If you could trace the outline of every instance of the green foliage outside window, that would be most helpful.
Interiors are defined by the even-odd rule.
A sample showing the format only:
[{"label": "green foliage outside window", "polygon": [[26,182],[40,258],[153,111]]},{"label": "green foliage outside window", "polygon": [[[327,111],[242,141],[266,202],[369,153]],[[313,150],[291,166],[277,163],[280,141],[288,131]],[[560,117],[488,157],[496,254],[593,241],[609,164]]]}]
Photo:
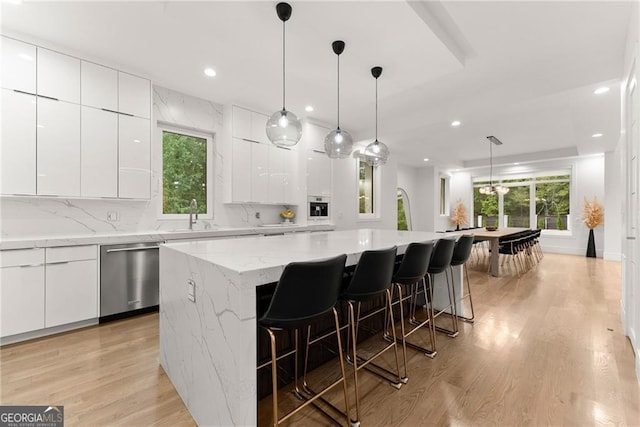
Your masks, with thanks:
[{"label": "green foliage outside window", "polygon": [[408,230],[406,215],[404,207],[403,199],[401,191],[398,191],[397,198],[397,230]]},{"label": "green foliage outside window", "polygon": [[190,210],[190,201],[196,198],[199,213],[207,213],[207,139],[165,131],[163,131],[163,214],[188,214]]}]

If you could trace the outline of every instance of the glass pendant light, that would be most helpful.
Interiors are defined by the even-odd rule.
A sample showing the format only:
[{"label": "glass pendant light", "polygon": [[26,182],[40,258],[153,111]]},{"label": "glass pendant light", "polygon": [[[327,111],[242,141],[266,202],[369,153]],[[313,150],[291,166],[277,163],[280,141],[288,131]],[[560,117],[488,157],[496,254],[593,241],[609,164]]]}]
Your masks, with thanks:
[{"label": "glass pendant light", "polygon": [[325,137],[324,144],[325,151],[328,157],[335,159],[347,158],[351,154],[353,146],[353,138],[348,132],[340,128],[340,77],[339,56],[343,53],[345,45],[343,41],[338,40],[332,43],[332,48],[337,57],[338,64],[337,71],[337,128],[329,132]]},{"label": "glass pendant light", "polygon": [[488,136],[487,138],[490,142],[490,180],[488,186],[484,186],[479,188],[479,193],[485,195],[505,194],[509,192],[510,188],[505,186],[499,185],[493,185],[492,178],[492,148],[493,144],[497,145],[501,145],[503,144],[499,139],[494,136]]},{"label": "glass pendant light", "polygon": [[302,135],[302,126],[300,121],[296,115],[285,108],[285,23],[291,16],[292,8],[288,3],[283,2],[276,4],[276,9],[278,17],[283,23],[283,105],[282,110],[275,112],[268,120],[266,126],[266,132],[267,136],[272,143],[279,146],[293,146],[297,144]]},{"label": "glass pendant light", "polygon": [[378,140],[378,79],[382,72],[382,67],[376,66],[371,69],[371,73],[376,81],[376,94],[375,103],[376,107],[375,130],[375,140],[366,147],[363,154],[366,162],[370,165],[375,167],[385,164],[389,156],[389,150],[385,143]]}]

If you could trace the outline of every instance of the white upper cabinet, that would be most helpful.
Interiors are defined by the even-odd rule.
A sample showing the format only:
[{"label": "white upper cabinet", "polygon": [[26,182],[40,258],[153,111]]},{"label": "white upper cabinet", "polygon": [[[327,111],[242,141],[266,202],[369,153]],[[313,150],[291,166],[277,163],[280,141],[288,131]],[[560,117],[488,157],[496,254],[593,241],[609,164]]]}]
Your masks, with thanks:
[{"label": "white upper cabinet", "polygon": [[306,145],[308,149],[322,152],[325,152],[324,145],[324,140],[330,129],[314,124],[307,122],[303,133],[303,137],[306,141]]},{"label": "white upper cabinet", "polygon": [[233,105],[232,110],[232,136],[235,138],[244,139],[264,143],[270,143],[266,135],[266,123],[268,119],[268,116],[239,107]]},{"label": "white upper cabinet", "polygon": [[150,165],[150,121],[142,118],[123,115],[119,115],[119,192],[118,192],[120,198],[150,199],[150,178],[151,174]]},{"label": "white upper cabinet", "polygon": [[252,140],[251,111],[233,105],[232,110],[232,136],[235,138],[250,140]]},{"label": "white upper cabinet", "polygon": [[2,65],[1,82],[2,88],[17,90],[27,92],[32,94],[36,94],[36,46],[6,37],[2,37]]},{"label": "white upper cabinet", "polygon": [[118,197],[118,113],[89,107],[82,107],[81,116],[81,197]]},{"label": "white upper cabinet", "polygon": [[269,145],[257,143],[252,143],[251,162],[251,187],[252,197],[251,201],[261,203],[271,202],[269,195],[269,177],[270,173],[269,166]]},{"label": "white upper cabinet", "polygon": [[115,111],[118,109],[118,71],[113,69],[82,60],[81,65],[81,105],[88,106]]},{"label": "white upper cabinet", "polygon": [[255,143],[243,139],[233,138],[232,152],[231,197],[233,202],[248,202],[252,200],[251,183],[252,179],[250,171],[251,169],[251,159],[252,147]]},{"label": "white upper cabinet", "polygon": [[75,104],[43,98],[37,98],[37,191],[38,195],[80,196],[80,106]]},{"label": "white upper cabinet", "polygon": [[0,114],[2,118],[0,154],[0,193],[7,194],[36,195],[36,96],[5,89],[2,89],[2,97]]},{"label": "white upper cabinet", "polygon": [[251,135],[252,139],[262,143],[270,144],[271,142],[268,140],[266,132],[266,124],[269,118],[268,116],[258,113],[252,111],[251,118]]},{"label": "white upper cabinet", "polygon": [[127,114],[148,119],[150,118],[151,94],[151,90],[150,81],[142,78],[125,73],[119,71],[118,76],[118,111]]},{"label": "white upper cabinet", "polygon": [[80,103],[80,60],[76,58],[49,50],[41,48],[37,48],[37,91],[38,95],[49,97],[78,104]]}]

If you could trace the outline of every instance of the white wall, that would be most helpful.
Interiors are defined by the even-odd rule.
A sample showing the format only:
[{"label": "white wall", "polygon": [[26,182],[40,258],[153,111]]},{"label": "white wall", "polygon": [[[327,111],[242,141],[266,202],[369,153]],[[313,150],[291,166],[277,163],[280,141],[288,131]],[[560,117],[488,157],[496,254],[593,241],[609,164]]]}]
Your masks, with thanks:
[{"label": "white wall", "polygon": [[435,216],[438,211],[437,206],[434,211],[434,205],[438,199],[438,193],[434,190],[438,180],[435,177],[435,168],[431,166],[418,168],[418,181],[416,187],[417,200],[411,205],[415,213],[413,214],[414,224],[414,230],[419,231],[435,231]]},{"label": "white wall", "polygon": [[622,234],[623,208],[624,182],[622,176],[622,152],[621,143],[619,143],[615,151],[605,153],[605,184],[604,205],[605,213],[603,259],[620,261],[622,250],[621,238]]}]

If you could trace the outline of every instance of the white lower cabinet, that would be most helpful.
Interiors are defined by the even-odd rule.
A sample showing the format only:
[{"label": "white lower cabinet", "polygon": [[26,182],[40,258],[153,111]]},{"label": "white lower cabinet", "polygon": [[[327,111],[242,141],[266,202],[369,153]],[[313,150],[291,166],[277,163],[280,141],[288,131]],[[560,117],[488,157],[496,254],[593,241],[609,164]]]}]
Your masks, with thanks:
[{"label": "white lower cabinet", "polygon": [[85,320],[97,318],[99,305],[98,294],[98,274],[97,245],[39,249],[4,250],[0,252],[0,337],[6,337]]},{"label": "white lower cabinet", "polygon": [[44,249],[26,249],[18,250],[1,251],[0,257],[0,336],[3,337],[45,328],[45,301],[44,284],[45,278]]},{"label": "white lower cabinet", "polygon": [[51,327],[98,317],[97,246],[80,246],[77,247],[48,248],[46,254],[46,265],[45,288],[46,301],[45,310],[45,327]]}]

